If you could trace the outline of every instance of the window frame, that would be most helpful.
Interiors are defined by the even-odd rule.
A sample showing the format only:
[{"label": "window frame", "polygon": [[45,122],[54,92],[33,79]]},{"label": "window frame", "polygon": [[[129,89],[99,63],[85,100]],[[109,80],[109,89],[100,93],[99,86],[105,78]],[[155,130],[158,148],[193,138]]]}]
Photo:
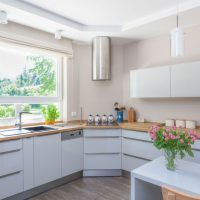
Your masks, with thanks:
[{"label": "window frame", "polygon": [[[31,96],[0,96],[0,104],[15,104],[13,105],[20,104],[46,104],[57,103],[60,114],[60,118],[62,121],[63,117],[63,82],[64,62],[65,58],[69,57],[65,54],[47,50],[45,49],[36,48],[25,45],[16,45],[12,43],[9,43],[0,41],[0,45],[11,48],[15,48],[23,51],[27,50],[34,54],[38,54],[55,57],[57,58],[56,75],[56,82],[57,80],[56,89],[56,96],[37,96],[39,97]],[[9,121],[11,122],[17,118],[18,113],[17,112],[15,117],[3,118],[0,119],[0,123],[1,125],[1,121]],[[42,121],[38,121],[38,123],[40,122]]]},{"label": "window frame", "polygon": [[63,69],[62,62],[63,58],[61,56],[57,56],[57,70],[56,68],[57,74],[57,78],[56,76],[57,81],[56,88],[57,92],[57,96],[51,96],[53,97],[45,96],[37,96],[39,97],[31,96],[0,96],[0,104],[12,104],[29,103],[46,103],[61,102],[63,98],[63,92],[62,75]]}]

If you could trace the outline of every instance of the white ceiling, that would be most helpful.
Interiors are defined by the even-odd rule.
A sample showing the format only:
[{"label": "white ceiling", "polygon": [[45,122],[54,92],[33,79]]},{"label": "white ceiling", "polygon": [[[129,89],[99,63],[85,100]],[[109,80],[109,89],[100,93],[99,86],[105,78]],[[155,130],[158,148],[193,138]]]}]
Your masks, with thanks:
[{"label": "white ceiling", "polygon": [[[176,0],[47,0],[43,1],[39,0],[25,0],[25,1],[48,10],[86,25],[123,25],[130,22],[153,14],[156,12],[164,11],[173,8],[177,5]],[[182,0],[182,3],[189,1],[187,0]]]},{"label": "white ceiling", "polygon": [[[125,43],[131,40],[136,40],[150,37],[169,32],[175,25],[175,15],[177,11],[177,0],[42,0],[0,0],[0,10],[4,10],[8,12],[8,16],[9,20],[46,31],[54,34],[56,30],[63,30],[63,36],[71,38],[75,40],[87,42],[91,40],[94,36],[101,35],[105,35],[117,38],[121,38],[117,43]],[[179,0],[179,7],[181,26],[185,27],[200,24],[200,0]]]}]

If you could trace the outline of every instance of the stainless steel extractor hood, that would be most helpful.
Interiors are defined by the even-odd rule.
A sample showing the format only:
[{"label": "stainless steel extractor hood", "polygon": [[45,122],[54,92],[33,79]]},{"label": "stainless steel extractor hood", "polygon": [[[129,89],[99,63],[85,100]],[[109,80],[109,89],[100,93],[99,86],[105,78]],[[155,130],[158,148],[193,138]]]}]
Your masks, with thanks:
[{"label": "stainless steel extractor hood", "polygon": [[108,37],[100,36],[93,38],[93,43],[92,56],[93,60],[92,75],[92,80],[96,81],[103,80],[111,80],[111,75],[110,50],[110,38]]}]

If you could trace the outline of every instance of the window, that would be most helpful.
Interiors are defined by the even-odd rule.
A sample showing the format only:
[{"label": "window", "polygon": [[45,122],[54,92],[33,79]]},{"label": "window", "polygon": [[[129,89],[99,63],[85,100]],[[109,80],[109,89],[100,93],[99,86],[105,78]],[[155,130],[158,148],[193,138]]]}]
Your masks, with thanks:
[{"label": "window", "polygon": [[27,51],[27,48],[13,48],[10,46],[6,46],[4,47],[0,47],[0,115],[0,124],[13,124],[13,121],[16,117],[18,112],[24,110],[29,111],[33,113],[33,115],[26,115],[25,122],[32,122],[43,121],[43,118],[41,114],[41,110],[42,106],[49,104],[56,104],[61,112],[62,102],[62,60],[62,56],[43,51]]}]

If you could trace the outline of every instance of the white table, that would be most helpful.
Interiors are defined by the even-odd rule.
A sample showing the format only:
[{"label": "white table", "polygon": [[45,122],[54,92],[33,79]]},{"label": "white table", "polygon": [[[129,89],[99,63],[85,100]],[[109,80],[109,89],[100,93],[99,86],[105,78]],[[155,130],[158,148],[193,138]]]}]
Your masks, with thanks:
[{"label": "white table", "polygon": [[173,188],[193,195],[200,196],[200,164],[195,163],[181,160],[178,161],[178,165],[176,170],[174,171],[167,170],[165,166],[165,161],[164,157],[160,157],[136,169],[131,172],[131,200],[162,200],[161,186],[165,185]]}]

